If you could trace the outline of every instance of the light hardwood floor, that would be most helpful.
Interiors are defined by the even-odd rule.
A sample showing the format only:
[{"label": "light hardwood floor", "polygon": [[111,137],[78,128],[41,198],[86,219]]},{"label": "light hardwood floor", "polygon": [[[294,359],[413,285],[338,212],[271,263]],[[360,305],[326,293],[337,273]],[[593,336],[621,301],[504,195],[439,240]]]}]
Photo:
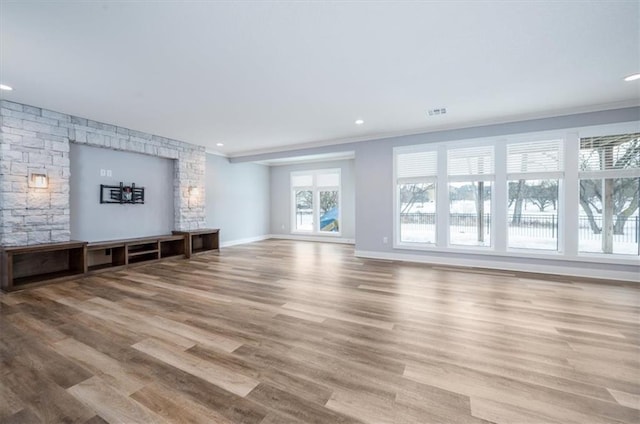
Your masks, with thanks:
[{"label": "light hardwood floor", "polygon": [[0,423],[64,422],[69,423],[280,423],[640,423],[640,285],[603,282],[355,259],[352,246],[272,240],[228,248],[188,260],[167,261],[0,296]]}]

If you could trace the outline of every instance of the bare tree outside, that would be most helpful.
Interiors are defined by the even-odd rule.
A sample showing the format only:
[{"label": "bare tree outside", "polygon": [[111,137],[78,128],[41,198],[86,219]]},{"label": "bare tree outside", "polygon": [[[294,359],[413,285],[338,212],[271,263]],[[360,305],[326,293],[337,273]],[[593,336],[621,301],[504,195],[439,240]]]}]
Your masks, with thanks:
[{"label": "bare tree outside", "polygon": [[[627,222],[630,217],[637,214],[639,202],[639,178],[600,178],[580,179],[580,204],[588,220],[590,227],[594,234],[602,234],[602,253],[613,253],[614,236],[624,234]],[[625,134],[625,135],[585,138],[581,140],[580,151],[580,170],[584,172],[597,171],[622,170],[636,168],[640,168],[640,134]]]},{"label": "bare tree outside", "polygon": [[431,201],[435,188],[435,183],[411,183],[409,184],[402,184],[400,187],[400,192],[401,214],[405,213],[418,203],[423,203]]},{"label": "bare tree outside", "polygon": [[320,214],[321,216],[333,209],[338,207],[338,191],[320,191]]}]

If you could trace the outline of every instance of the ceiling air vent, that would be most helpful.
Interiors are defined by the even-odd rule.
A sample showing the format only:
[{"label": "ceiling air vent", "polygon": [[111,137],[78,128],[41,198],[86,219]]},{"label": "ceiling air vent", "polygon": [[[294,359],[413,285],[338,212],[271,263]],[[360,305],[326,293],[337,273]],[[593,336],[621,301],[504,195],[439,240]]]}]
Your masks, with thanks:
[{"label": "ceiling air vent", "polygon": [[437,108],[433,109],[429,109],[427,112],[428,116],[436,116],[445,115],[447,112],[446,108]]}]

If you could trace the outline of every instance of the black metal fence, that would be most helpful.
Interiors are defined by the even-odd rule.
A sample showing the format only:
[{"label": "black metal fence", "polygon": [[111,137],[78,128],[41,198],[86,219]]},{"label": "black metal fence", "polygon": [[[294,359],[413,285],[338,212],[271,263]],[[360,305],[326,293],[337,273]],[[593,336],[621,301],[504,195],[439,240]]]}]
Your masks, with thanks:
[{"label": "black metal fence", "polygon": [[402,224],[412,224],[431,225],[435,225],[436,221],[435,220],[435,213],[405,213],[400,215]]},{"label": "black metal fence", "polygon": [[[614,238],[617,242],[630,243],[638,243],[640,239],[640,216],[631,216],[621,225],[617,220],[621,218],[614,218]],[[579,218],[579,224],[580,238],[584,240],[591,239],[601,239],[602,223],[603,220],[601,216],[595,216],[591,218],[581,215]]]},{"label": "black metal fence", "polygon": [[[508,215],[509,231],[516,234],[533,238],[556,238],[558,233],[558,220],[555,215],[529,214],[523,214],[515,218],[513,214]],[[640,239],[640,216],[632,216],[627,219],[624,225],[620,225],[618,231],[613,232],[616,242],[623,242],[638,243]],[[579,220],[579,237],[582,240],[601,238],[602,217],[593,217],[591,222],[586,215],[580,215]],[[401,224],[436,225],[436,213],[404,213],[400,215]],[[462,227],[472,229],[478,227],[478,214],[450,214],[449,222],[451,226]],[[484,214],[483,219],[484,228],[488,233],[491,227],[491,214]]]},{"label": "black metal fence", "polygon": [[490,232],[492,220],[490,214],[483,214],[482,221],[479,221],[477,214],[466,214],[454,213],[449,215],[449,225],[454,227],[461,228],[478,229],[478,223],[481,222],[483,227],[484,233],[489,234]]},{"label": "black metal fence", "polygon": [[508,216],[509,228],[510,232],[522,236],[534,238],[549,238],[556,239],[558,232],[558,221],[556,215],[518,215],[510,214]]}]

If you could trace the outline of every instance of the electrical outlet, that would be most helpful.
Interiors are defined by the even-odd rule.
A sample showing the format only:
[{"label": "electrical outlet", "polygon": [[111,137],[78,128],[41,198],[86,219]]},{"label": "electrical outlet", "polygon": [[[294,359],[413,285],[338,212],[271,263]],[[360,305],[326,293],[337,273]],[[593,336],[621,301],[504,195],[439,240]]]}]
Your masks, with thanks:
[{"label": "electrical outlet", "polygon": [[106,172],[106,176],[109,177],[113,176],[112,175],[112,170],[107,170]]},{"label": "electrical outlet", "polygon": [[383,244],[387,244],[388,242],[388,237],[384,236],[386,237],[383,237],[382,242],[383,240]]},{"label": "electrical outlet", "polygon": [[106,174],[106,170],[104,169],[100,169],[100,176],[104,177]]}]

